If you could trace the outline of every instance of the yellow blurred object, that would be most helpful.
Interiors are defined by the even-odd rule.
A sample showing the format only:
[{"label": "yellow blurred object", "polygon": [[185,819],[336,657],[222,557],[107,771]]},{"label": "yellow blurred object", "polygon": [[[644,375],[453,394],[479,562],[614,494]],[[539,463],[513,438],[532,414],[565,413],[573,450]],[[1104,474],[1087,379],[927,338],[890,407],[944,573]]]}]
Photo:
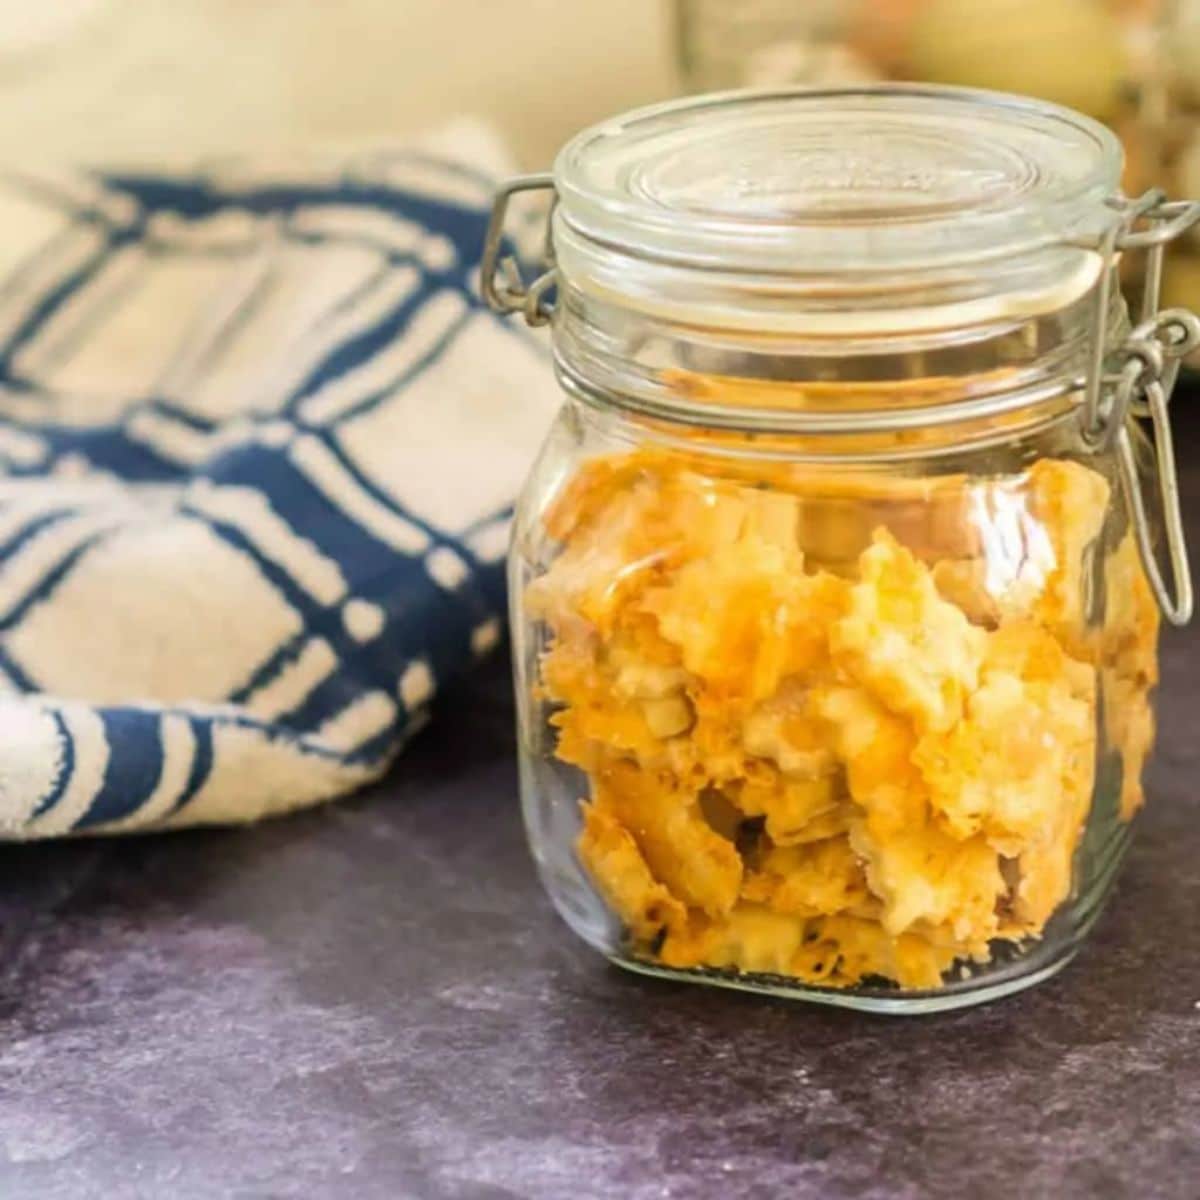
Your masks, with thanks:
[{"label": "yellow blurred object", "polygon": [[1200,255],[1177,253],[1167,258],[1165,266],[1162,293],[1162,307],[1182,307],[1192,309],[1200,309]]},{"label": "yellow blurred object", "polygon": [[1126,56],[1119,22],[1106,6],[1086,0],[931,0],[918,11],[911,35],[911,66],[914,77],[933,82],[989,88],[1035,96],[1071,107],[1100,119],[1112,119],[1119,109]]},{"label": "yellow blurred object", "polygon": [[1191,103],[1200,103],[1200,0],[1174,0],[1167,35],[1164,39],[1165,51],[1172,77],[1173,84],[1185,100]]}]

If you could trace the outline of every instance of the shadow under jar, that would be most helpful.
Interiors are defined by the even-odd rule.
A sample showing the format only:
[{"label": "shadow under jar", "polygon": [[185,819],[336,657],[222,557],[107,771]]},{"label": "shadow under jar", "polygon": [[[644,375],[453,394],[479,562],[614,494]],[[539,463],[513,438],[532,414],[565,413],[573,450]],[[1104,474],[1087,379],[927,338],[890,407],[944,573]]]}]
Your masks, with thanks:
[{"label": "shadow under jar", "polygon": [[[530,842],[547,889],[569,926],[617,964],[656,974],[886,1012],[925,1012],[979,1002],[1033,984],[1065,965],[1098,914],[1123,855],[1153,737],[1159,607],[1181,624],[1191,608],[1165,409],[1180,358],[1200,342],[1197,318],[1157,306],[1163,245],[1197,218],[1197,206],[1119,196],[1120,144],[1104,126],[1064,108],[994,93],[902,86],[708,96],[635,112],[580,134],[561,152],[552,175],[515,179],[499,195],[484,261],[484,290],[492,306],[550,324],[564,404],[519,502],[510,573],[523,806]],[[517,190],[554,189],[547,269],[529,285],[499,248],[508,200]],[[1143,309],[1132,324],[1114,278],[1121,253],[1148,253]]]}]

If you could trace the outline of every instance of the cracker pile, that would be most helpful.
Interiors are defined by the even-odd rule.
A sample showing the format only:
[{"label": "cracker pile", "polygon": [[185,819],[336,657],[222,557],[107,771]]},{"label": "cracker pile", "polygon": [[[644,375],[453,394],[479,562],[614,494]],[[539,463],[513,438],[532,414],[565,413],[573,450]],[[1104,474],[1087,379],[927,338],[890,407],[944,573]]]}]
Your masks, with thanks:
[{"label": "cracker pile", "polygon": [[1042,459],[1021,475],[990,480],[837,474],[784,465],[743,467],[645,448],[587,463],[564,489],[546,517],[546,531],[562,550],[527,593],[528,608],[549,632],[537,688],[552,705],[558,757],[584,771],[589,783],[577,855],[599,891],[624,924],[631,954],[669,966],[728,968],[839,988],[882,978],[904,988],[935,988],[953,963],[988,961],[997,941],[1036,937],[1072,889],[1072,859],[1090,810],[1097,748],[1098,680],[1106,692],[1106,735],[1124,756],[1123,816],[1141,804],[1140,773],[1154,733],[1148,694],[1155,681],[1157,613],[1128,536],[1104,564],[1111,599],[1103,625],[1087,619],[1085,574],[1108,510],[1109,484],[1076,462]]}]

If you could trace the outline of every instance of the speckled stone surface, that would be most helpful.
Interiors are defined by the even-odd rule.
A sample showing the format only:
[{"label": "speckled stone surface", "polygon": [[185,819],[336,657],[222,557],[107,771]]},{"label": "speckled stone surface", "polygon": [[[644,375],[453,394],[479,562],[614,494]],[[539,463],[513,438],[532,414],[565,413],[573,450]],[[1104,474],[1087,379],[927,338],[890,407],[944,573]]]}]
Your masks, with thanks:
[{"label": "speckled stone surface", "polygon": [[[607,966],[554,918],[534,878],[517,819],[508,682],[501,662],[447,700],[385,787],[338,806],[254,830],[0,849],[0,1196],[7,1200],[254,1198],[420,1200],[734,1198],[1181,1198],[1200,1197],[1200,630],[1166,637],[1160,750],[1150,778],[1151,799],[1116,894],[1087,948],[1061,976],[1033,991],[977,1010],[910,1021],[854,1015],[634,977]],[[1190,525],[1200,538],[1200,423],[1181,438]]]}]

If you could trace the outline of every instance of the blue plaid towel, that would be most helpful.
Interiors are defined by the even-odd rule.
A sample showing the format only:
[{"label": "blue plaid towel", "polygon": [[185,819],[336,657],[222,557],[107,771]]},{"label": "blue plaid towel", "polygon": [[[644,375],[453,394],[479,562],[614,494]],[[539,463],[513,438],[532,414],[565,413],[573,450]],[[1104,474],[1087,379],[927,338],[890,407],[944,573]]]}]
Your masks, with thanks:
[{"label": "blue plaid towel", "polygon": [[0,835],[15,838],[252,820],[318,802],[377,778],[420,722],[438,685],[500,639],[504,555],[511,500],[556,403],[543,352],[518,328],[489,315],[478,298],[477,267],[492,179],[450,154],[399,150],[281,171],[233,165],[188,176],[0,177]]}]

